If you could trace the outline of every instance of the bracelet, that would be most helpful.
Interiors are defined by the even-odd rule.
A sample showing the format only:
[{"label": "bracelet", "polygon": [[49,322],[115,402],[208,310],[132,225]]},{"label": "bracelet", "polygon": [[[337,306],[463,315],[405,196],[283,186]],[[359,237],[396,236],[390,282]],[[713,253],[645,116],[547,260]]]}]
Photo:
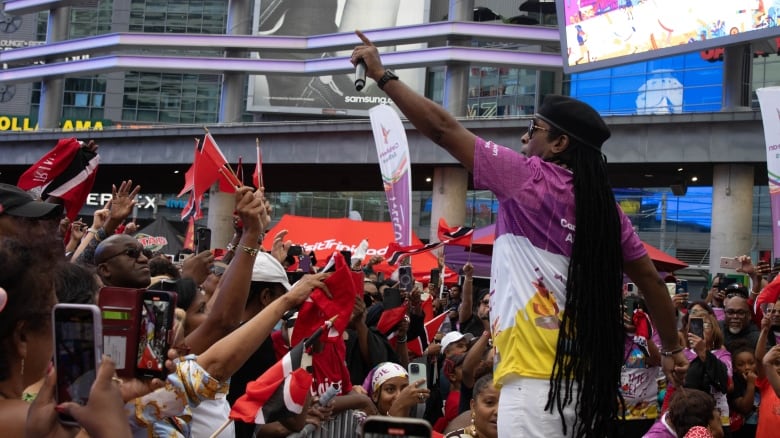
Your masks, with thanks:
[{"label": "bracelet", "polygon": [[241,250],[253,257],[257,256],[257,255],[259,251],[257,248],[252,248],[245,246],[241,244],[237,244],[239,245],[236,245],[236,248]]},{"label": "bracelet", "polygon": [[231,243],[228,243],[226,247],[226,251],[228,252],[233,251],[235,250],[236,246]]},{"label": "bracelet", "polygon": [[679,347],[679,348],[669,351],[661,351],[661,355],[665,357],[667,357],[672,356],[681,352],[684,350],[684,347]]},{"label": "bracelet", "polygon": [[397,339],[397,343],[406,343],[407,341],[407,336],[405,336],[402,338],[399,336]]},{"label": "bracelet", "polygon": [[99,230],[94,228],[89,228],[87,231],[87,233],[89,233],[93,234],[94,238],[97,242],[100,242],[102,239],[99,238],[98,233]]}]

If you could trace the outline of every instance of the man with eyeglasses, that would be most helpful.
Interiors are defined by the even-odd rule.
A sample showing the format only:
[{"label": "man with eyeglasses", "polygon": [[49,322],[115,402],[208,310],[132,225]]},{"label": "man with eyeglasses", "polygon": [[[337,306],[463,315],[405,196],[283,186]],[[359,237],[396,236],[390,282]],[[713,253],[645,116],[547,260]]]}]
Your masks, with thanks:
[{"label": "man with eyeglasses", "polygon": [[725,321],[720,322],[722,331],[724,336],[724,345],[729,345],[735,341],[739,340],[743,340],[749,344],[751,348],[755,348],[757,342],[760,334],[759,330],[753,323],[751,318],[752,314],[748,303],[747,296],[740,292],[739,288],[735,288],[726,291],[726,298],[724,302],[725,314]]},{"label": "man with eyeglasses", "polygon": [[618,207],[609,183],[603,145],[612,133],[597,111],[583,102],[564,96],[547,95],[529,122],[529,130],[520,137],[521,147],[513,149],[482,139],[458,122],[446,109],[409,88],[394,73],[383,66],[377,48],[363,33],[356,31],[363,44],[353,48],[351,64],[365,63],[367,76],[373,79],[419,132],[447,151],[473,174],[475,188],[492,190],[499,202],[491,276],[490,317],[495,349],[494,382],[501,387],[498,414],[498,435],[549,438],[560,436],[613,436],[619,408],[618,398],[624,341],[622,294],[624,271],[641,290],[661,340],[664,372],[680,386],[689,364],[679,344],[674,310],[668,291],[628,219]]},{"label": "man with eyeglasses", "polygon": [[489,318],[490,302],[489,289],[484,289],[479,291],[476,303],[473,303],[473,265],[469,262],[463,266],[464,279],[463,292],[463,300],[460,308],[459,323],[460,333],[471,333],[475,338],[479,338],[485,330],[489,330]]}]

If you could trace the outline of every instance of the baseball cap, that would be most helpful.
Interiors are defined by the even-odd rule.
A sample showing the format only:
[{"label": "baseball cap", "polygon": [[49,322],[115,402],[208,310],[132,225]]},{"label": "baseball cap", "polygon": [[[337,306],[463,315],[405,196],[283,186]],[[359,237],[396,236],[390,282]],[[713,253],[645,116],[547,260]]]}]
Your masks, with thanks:
[{"label": "baseball cap", "polygon": [[31,218],[41,218],[58,216],[62,214],[63,208],[61,205],[37,200],[28,193],[18,187],[8,184],[0,183],[0,215],[5,214],[16,217]]},{"label": "baseball cap", "polygon": [[451,344],[453,344],[465,338],[468,340],[467,336],[458,331],[451,331],[444,335],[441,341],[441,348],[443,352],[446,351],[447,347]]},{"label": "baseball cap", "polygon": [[584,144],[599,150],[603,144],[611,135],[609,128],[596,110],[586,103],[566,96],[556,95],[547,95],[535,116],[543,120]]},{"label": "baseball cap", "polygon": [[287,274],[281,263],[270,254],[266,252],[257,252],[252,272],[251,281],[274,283],[279,283],[283,285],[286,290],[290,290],[291,286],[288,280]]}]

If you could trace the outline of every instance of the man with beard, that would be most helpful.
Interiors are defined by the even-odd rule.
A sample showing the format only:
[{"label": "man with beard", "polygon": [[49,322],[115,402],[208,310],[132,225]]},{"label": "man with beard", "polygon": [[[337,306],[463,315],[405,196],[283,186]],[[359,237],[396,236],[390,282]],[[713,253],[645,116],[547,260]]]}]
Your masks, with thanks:
[{"label": "man with beard", "polygon": [[759,330],[752,322],[751,318],[752,314],[746,296],[738,293],[733,294],[729,293],[725,301],[725,321],[721,321],[721,328],[724,335],[724,345],[730,346],[734,341],[743,340],[749,344],[751,348],[755,348],[760,334]]}]

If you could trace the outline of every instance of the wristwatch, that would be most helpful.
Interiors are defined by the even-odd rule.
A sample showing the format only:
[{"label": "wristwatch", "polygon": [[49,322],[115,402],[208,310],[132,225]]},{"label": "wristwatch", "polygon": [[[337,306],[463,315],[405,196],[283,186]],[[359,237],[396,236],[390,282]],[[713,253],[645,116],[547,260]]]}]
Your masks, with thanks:
[{"label": "wristwatch", "polygon": [[390,81],[393,80],[399,80],[399,78],[393,71],[388,69],[389,70],[385,70],[385,72],[381,78],[377,82],[377,86],[382,90],[383,90],[385,85]]}]

